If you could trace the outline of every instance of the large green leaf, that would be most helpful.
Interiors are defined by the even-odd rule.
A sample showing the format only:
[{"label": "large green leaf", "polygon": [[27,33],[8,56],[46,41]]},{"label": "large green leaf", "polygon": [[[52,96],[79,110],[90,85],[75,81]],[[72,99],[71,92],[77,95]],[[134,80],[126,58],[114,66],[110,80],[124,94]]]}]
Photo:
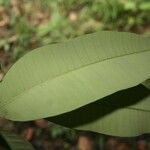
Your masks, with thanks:
[{"label": "large green leaf", "polygon": [[13,120],[29,120],[51,116],[53,116],[70,111],[104,97],[120,90],[135,86],[144,81],[150,77],[150,39],[145,37],[130,33],[108,32],[100,32],[92,34],[86,35],[78,38],[72,39],[66,42],[62,43],[44,46],[33,51],[21,58],[8,72],[0,85],[0,115]]},{"label": "large green leaf", "polygon": [[73,111],[49,118],[48,120],[64,126],[78,129],[83,130],[88,130],[97,132],[110,135],[121,136],[136,136],[145,133],[150,133],[150,90],[141,85],[139,85],[126,90],[120,91],[90,104],[84,106]]},{"label": "large green leaf", "polygon": [[[34,149],[31,144],[27,141],[26,141],[21,137],[15,134],[13,134],[7,131],[0,131],[0,135],[4,140],[8,146],[10,150],[34,150]],[[2,141],[2,140],[0,141],[1,143]]]}]

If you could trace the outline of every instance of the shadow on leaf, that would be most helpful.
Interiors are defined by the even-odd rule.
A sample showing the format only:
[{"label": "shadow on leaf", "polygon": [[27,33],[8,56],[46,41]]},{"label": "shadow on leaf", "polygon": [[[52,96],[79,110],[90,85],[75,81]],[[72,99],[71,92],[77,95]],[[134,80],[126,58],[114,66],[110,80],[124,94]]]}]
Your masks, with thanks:
[{"label": "shadow on leaf", "polygon": [[135,87],[120,91],[106,97],[84,106],[72,111],[56,116],[48,118],[48,120],[57,124],[62,125],[66,127],[74,128],[74,127],[86,124],[87,123],[94,121],[103,117],[111,113],[116,110],[126,107],[128,107],[141,101],[142,101],[142,99],[146,97],[150,94],[150,90],[149,90],[145,87],[143,85],[139,85]]}]

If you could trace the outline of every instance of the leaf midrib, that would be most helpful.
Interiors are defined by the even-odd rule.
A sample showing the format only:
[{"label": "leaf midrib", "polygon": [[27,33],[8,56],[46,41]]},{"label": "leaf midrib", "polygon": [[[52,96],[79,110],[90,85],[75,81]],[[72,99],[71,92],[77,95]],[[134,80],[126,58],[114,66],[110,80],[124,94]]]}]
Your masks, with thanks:
[{"label": "leaf midrib", "polygon": [[150,110],[145,109],[137,108],[130,106],[126,108],[125,107],[123,108],[133,110],[146,112],[150,112]]}]

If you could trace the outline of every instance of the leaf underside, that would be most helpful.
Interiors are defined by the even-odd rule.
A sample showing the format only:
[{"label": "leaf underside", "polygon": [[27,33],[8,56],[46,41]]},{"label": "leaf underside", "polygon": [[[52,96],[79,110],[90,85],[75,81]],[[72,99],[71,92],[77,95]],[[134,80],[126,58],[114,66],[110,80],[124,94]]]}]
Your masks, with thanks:
[{"label": "leaf underside", "polygon": [[[67,41],[67,42],[44,46],[33,51],[21,58],[18,62],[13,65],[4,78],[0,85],[0,116],[13,120],[20,121],[24,121],[57,116],[77,109],[81,107],[94,102],[99,99],[100,108],[106,96],[110,95],[118,91],[133,87],[150,78],[150,39],[146,37],[140,36],[135,34],[103,31],[97,33],[86,35],[73,39]],[[101,121],[101,118],[100,121],[98,120],[79,127],[79,129],[88,129],[104,133],[111,134],[115,133],[114,127],[109,124],[107,120]],[[126,124],[126,129],[122,133],[117,126],[118,132],[115,134],[122,135],[136,135],[147,131],[137,127],[136,129],[132,128],[127,132],[126,131],[130,127]],[[110,117],[112,121],[115,117],[121,120],[121,116],[125,116],[133,110],[128,109],[122,110],[122,109],[111,113]],[[136,118],[146,116],[145,112],[140,114],[138,110],[136,114],[134,110]],[[150,102],[146,101],[147,105],[144,105],[144,109],[149,110]],[[106,132],[103,127],[106,122],[109,128]],[[127,100],[119,99],[117,103],[121,101],[129,101]],[[116,120],[116,125],[120,126],[119,121]],[[131,117],[136,124],[137,120]],[[95,126],[99,126],[99,130]]]}]

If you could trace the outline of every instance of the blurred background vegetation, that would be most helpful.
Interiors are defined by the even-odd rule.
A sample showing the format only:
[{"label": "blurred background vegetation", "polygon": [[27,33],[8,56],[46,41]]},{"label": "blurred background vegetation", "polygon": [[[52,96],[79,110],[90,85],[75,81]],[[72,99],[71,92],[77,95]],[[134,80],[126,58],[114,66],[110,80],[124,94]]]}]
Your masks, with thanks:
[{"label": "blurred background vegetation", "polygon": [[[97,31],[102,30],[124,31],[150,35],[150,0],[0,0],[0,80],[15,61],[23,55],[31,50],[43,45],[64,41],[70,38]],[[101,135],[86,133],[78,134],[74,131],[50,124],[43,120],[39,120],[34,122],[20,123],[13,123],[2,118],[0,121],[0,128],[14,131],[19,133],[24,136],[27,140],[31,141],[38,150],[45,150],[72,149],[76,147],[76,142],[79,145],[81,150],[91,150],[100,149],[117,150],[127,150],[129,149],[148,150],[146,146],[149,144],[149,136],[143,136],[136,139],[123,139],[117,138]],[[49,128],[44,129],[42,128],[49,126]],[[90,145],[95,148],[90,149]],[[98,146],[94,145],[98,144]]]}]

